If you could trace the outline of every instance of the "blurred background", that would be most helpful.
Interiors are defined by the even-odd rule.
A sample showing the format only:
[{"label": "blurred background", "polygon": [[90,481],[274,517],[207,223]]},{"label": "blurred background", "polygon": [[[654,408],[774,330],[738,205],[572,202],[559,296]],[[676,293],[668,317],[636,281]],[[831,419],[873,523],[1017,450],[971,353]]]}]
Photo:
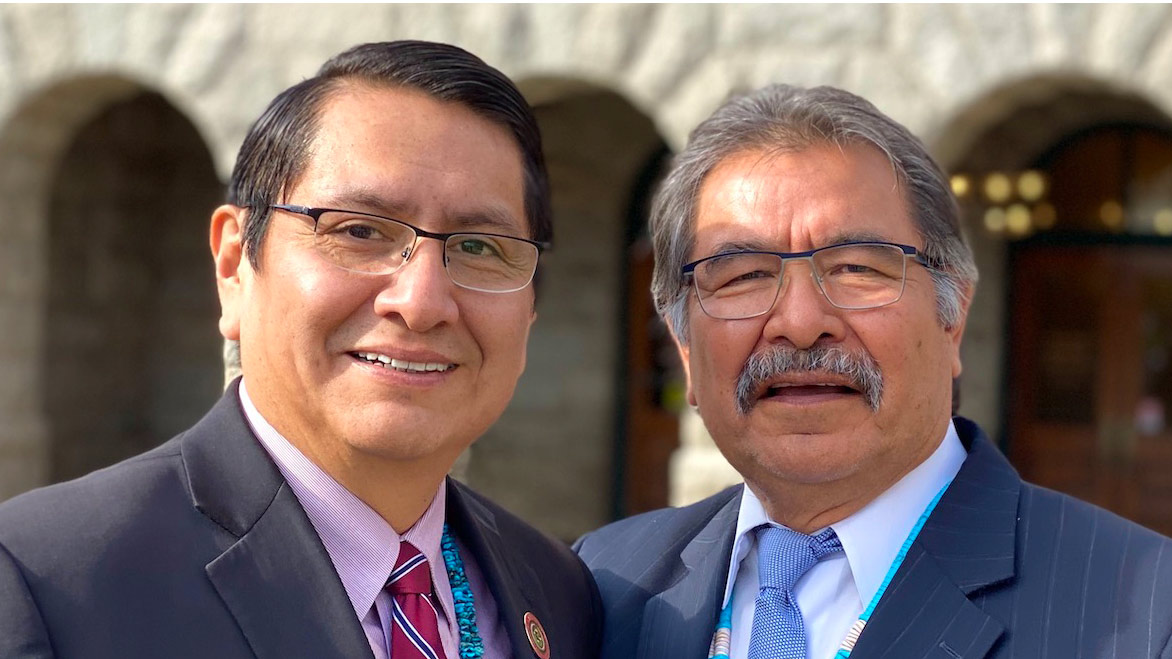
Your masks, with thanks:
[{"label": "blurred background", "polygon": [[651,255],[646,232],[647,202],[673,151],[730,93],[776,82],[836,85],[860,94],[921,136],[952,178],[982,275],[964,341],[960,412],[984,425],[1027,479],[1085,498],[1172,534],[1172,196],[1172,12],[1167,5],[473,5],[24,5],[0,4],[0,499],[88,472],[158,444],[198,420],[223,390],[225,371],[207,229],[246,129],[276,93],[312,74],[325,59],[358,42],[406,38],[446,41],[467,48],[518,81],[541,121],[552,180],[557,246],[548,256],[526,371],[510,409],[459,465],[459,477],[564,540],[625,514],[695,500],[737,479],[685,405],[677,356],[649,301]]}]

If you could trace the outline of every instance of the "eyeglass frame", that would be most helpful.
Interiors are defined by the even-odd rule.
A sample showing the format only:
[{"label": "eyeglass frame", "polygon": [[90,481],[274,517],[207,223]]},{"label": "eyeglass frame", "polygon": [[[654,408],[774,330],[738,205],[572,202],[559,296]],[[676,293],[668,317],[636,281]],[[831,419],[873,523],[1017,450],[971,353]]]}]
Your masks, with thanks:
[{"label": "eyeglass frame", "polygon": [[[691,289],[695,291],[700,308],[706,315],[717,320],[742,320],[760,317],[769,313],[775,307],[784,275],[786,261],[801,260],[808,261],[811,266],[811,272],[820,293],[835,308],[846,310],[865,310],[885,307],[894,304],[900,300],[906,287],[907,275],[905,266],[899,295],[892,301],[880,305],[864,307],[849,307],[836,304],[827,293],[813,266],[813,256],[821,251],[852,246],[885,246],[897,248],[902,252],[905,258],[912,257],[915,262],[932,271],[940,271],[939,267],[931,262],[920,249],[909,245],[885,241],[864,240],[838,243],[800,252],[780,252],[764,250],[741,250],[724,252],[708,256],[686,264],[680,270],[681,277],[686,280],[690,279]],[[751,255],[770,255],[778,257],[781,261],[774,295],[770,305],[760,312],[751,315],[732,318],[722,318],[713,315],[704,307],[694,272],[697,266],[707,261],[740,254]]]},{"label": "eyeglass frame", "polygon": [[322,215],[328,212],[335,212],[366,217],[391,222],[408,228],[416,235],[411,244],[411,250],[398,267],[385,273],[369,273],[349,269],[335,263],[330,264],[345,271],[374,276],[380,276],[396,272],[407,263],[411,255],[415,253],[419,238],[428,238],[437,240],[446,246],[446,241],[453,236],[484,236],[522,241],[531,244],[537,249],[538,259],[534,265],[534,272],[530,274],[528,281],[518,288],[501,291],[471,287],[455,281],[448,269],[448,258],[443,259],[444,269],[451,281],[456,285],[469,290],[495,294],[512,293],[526,288],[534,279],[541,254],[552,247],[551,243],[497,233],[469,231],[445,232],[433,232],[425,230],[398,219],[361,211],[322,207],[312,207],[290,204],[270,204],[268,208],[308,217],[313,220],[315,236]]}]

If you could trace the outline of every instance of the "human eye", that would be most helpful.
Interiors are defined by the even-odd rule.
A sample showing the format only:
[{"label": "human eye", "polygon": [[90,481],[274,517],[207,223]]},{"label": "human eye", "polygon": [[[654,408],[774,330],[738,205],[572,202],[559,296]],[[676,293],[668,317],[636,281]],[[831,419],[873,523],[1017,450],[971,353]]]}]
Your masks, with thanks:
[{"label": "human eye", "polygon": [[773,273],[758,269],[759,270],[753,270],[736,276],[733,282],[740,281],[749,281],[761,278],[770,278],[774,276]]},{"label": "human eye", "polygon": [[834,264],[834,267],[829,270],[827,274],[851,274],[864,275],[875,272],[873,267],[863,263],[845,262]]},{"label": "human eye", "polygon": [[849,246],[827,250],[818,254],[819,270],[823,278],[834,278],[846,280],[873,280],[897,278],[902,277],[902,253],[883,245],[867,245],[865,246]]},{"label": "human eye", "polygon": [[704,289],[715,292],[733,290],[743,286],[752,286],[776,278],[779,261],[774,257],[767,255],[733,253],[735,254],[720,255],[704,262],[697,272],[699,282]]},{"label": "human eye", "polygon": [[457,251],[463,254],[471,256],[479,256],[488,257],[501,255],[501,250],[498,241],[486,236],[460,235],[454,246]]},{"label": "human eye", "polygon": [[369,241],[384,241],[398,238],[402,231],[395,231],[391,223],[374,218],[362,216],[348,216],[338,218],[329,226],[325,228],[325,232],[337,238],[362,242]]}]

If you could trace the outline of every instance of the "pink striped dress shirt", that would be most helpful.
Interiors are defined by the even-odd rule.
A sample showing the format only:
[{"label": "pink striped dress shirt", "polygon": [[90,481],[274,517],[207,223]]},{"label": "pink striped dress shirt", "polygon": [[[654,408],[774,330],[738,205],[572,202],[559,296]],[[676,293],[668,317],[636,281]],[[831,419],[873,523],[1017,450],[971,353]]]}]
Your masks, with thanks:
[{"label": "pink striped dress shirt", "polygon": [[[440,548],[447,490],[442,484],[422,517],[402,537],[377,513],[336,481],[291,444],[264,419],[248,397],[246,386],[242,380],[239,390],[242,406],[250,426],[276,464],[306,512],[330,557],[364,630],[376,659],[389,659],[390,597],[382,588],[395,564],[401,541],[411,542],[428,559],[439,608],[439,632],[447,659],[458,659],[458,629],[454,609],[454,601]],[[457,541],[474,598],[480,636],[484,642],[486,659],[505,659],[510,656],[508,636],[499,619],[496,604],[473,556]]]}]

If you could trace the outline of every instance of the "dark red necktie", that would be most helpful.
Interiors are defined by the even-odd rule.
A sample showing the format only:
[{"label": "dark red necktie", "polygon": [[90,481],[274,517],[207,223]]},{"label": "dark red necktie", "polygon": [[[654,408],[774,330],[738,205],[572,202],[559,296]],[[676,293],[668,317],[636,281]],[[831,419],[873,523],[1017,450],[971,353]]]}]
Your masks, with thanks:
[{"label": "dark red necktie", "polygon": [[439,635],[437,612],[432,600],[432,583],[428,561],[416,547],[407,542],[402,542],[395,567],[387,581],[385,588],[392,597],[390,652],[390,659],[443,659],[444,655]]}]

